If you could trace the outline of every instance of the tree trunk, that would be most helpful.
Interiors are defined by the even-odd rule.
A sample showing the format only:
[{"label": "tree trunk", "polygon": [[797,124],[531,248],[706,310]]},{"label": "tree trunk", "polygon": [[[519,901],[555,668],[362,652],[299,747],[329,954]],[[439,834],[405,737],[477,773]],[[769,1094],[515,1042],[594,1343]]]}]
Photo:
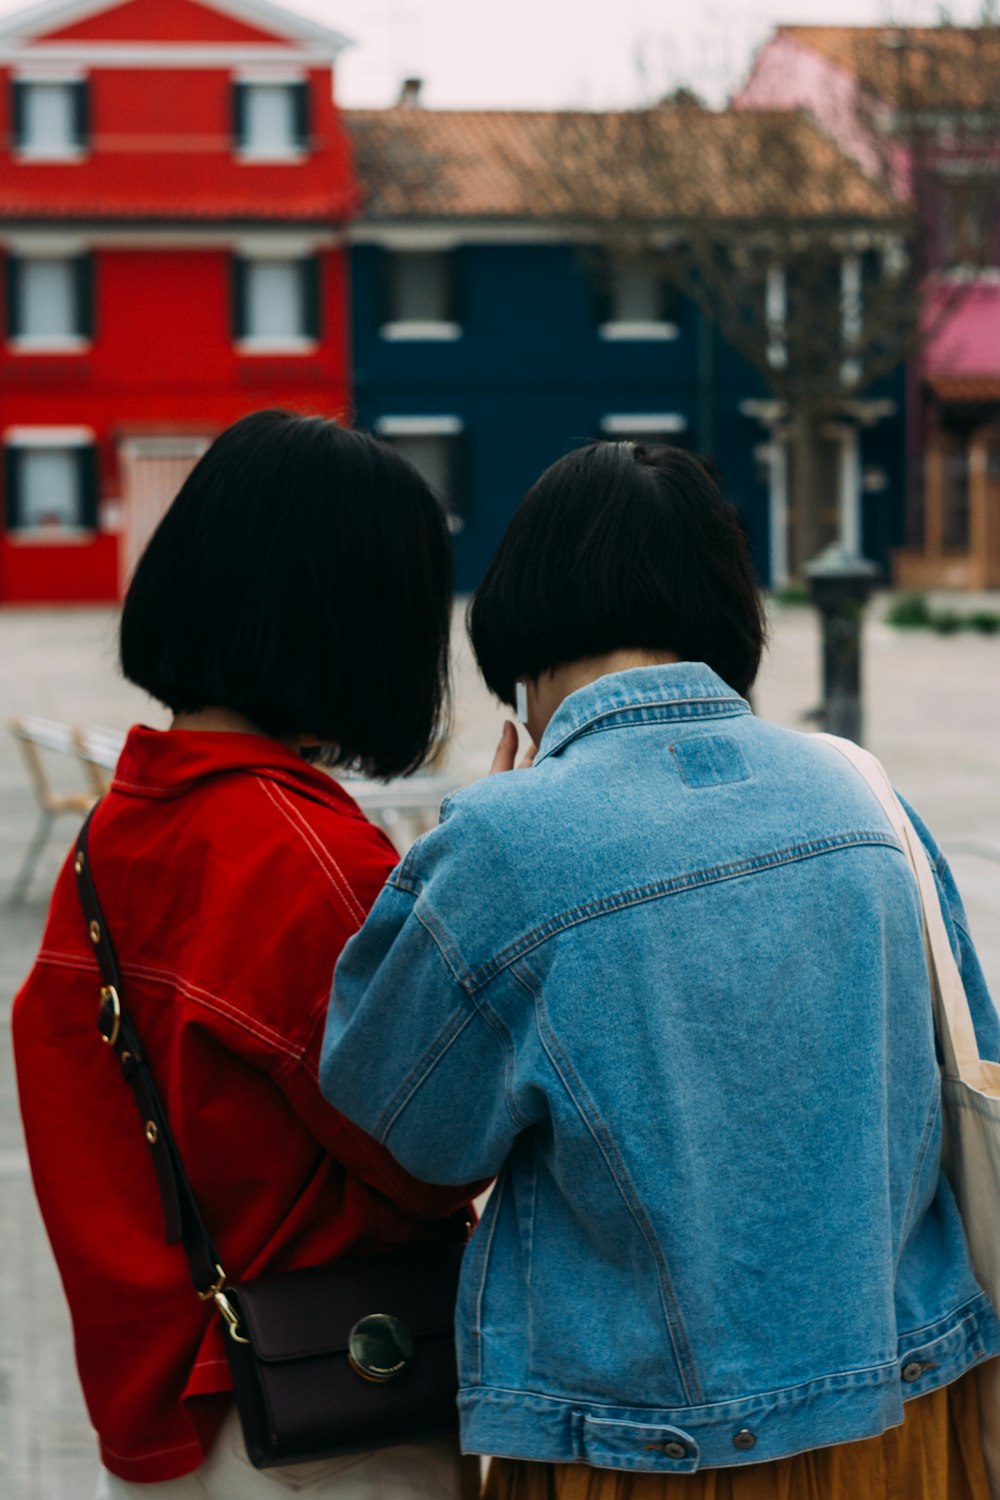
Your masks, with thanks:
[{"label": "tree trunk", "polygon": [[791,535],[790,559],[792,575],[802,579],[804,565],[812,560],[821,550],[823,534],[822,519],[825,498],[821,492],[821,466],[818,461],[819,422],[816,414],[807,408],[796,412],[792,433],[792,453],[790,495]]}]

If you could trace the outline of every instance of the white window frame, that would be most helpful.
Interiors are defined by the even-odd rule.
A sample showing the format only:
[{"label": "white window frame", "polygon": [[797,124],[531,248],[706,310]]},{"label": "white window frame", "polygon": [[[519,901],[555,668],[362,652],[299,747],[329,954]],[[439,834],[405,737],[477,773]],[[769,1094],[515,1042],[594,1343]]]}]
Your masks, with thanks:
[{"label": "white window frame", "polygon": [[[26,163],[79,163],[90,156],[90,143],[71,142],[58,149],[33,147],[29,144],[18,144],[13,147],[12,154],[16,160]],[[10,83],[28,87],[41,85],[70,87],[87,82],[87,75],[82,69],[61,69],[55,73],[32,69],[11,72]]]},{"label": "white window frame", "polygon": [[[276,164],[281,165],[296,164],[306,161],[310,155],[309,148],[296,142],[293,138],[286,148],[260,150],[237,142],[234,147],[234,155],[238,162],[254,165]],[[300,71],[284,69],[268,72],[259,70],[241,70],[234,75],[234,82],[246,88],[261,87],[285,87],[308,86],[308,75]],[[294,110],[293,106],[293,125],[294,129]]]},{"label": "white window frame", "polygon": [[[0,436],[4,449],[13,448],[21,450],[70,450],[96,447],[96,434],[92,428],[77,426],[53,427],[15,426],[5,429]],[[8,523],[4,528],[5,539],[15,545],[71,545],[89,542],[97,533],[97,526],[84,526],[51,528],[41,527],[10,527]]]},{"label": "white window frame", "polygon": [[647,413],[616,413],[604,415],[600,421],[600,431],[608,437],[626,438],[635,435],[639,436],[674,435],[688,431],[688,420],[679,412]]},{"label": "white window frame", "polygon": [[[5,343],[7,348],[16,354],[47,355],[73,354],[87,352],[92,348],[93,338],[87,334],[70,334],[64,335],[19,333],[7,336]],[[33,239],[25,244],[13,240],[7,247],[8,254],[23,266],[32,260],[63,261],[70,265],[81,256],[88,253],[88,247],[80,241],[54,240],[47,244],[43,241]],[[75,300],[76,290],[75,283],[71,291]],[[75,274],[71,268],[71,278]]]},{"label": "white window frame", "polygon": [[[676,340],[679,336],[679,325],[674,321],[662,319],[633,319],[612,317],[598,325],[598,336],[605,341],[616,342],[662,342]],[[619,267],[611,266],[611,275],[614,276]],[[637,257],[637,263],[642,263],[642,257]],[[650,267],[650,277],[655,275]]]},{"label": "white window frame", "polygon": [[[234,347],[239,355],[285,355],[300,356],[314,354],[320,346],[320,338],[306,334],[279,337],[246,335],[235,340]],[[278,263],[285,264],[303,264],[318,255],[316,248],[304,248],[300,243],[288,247],[278,246],[263,248],[237,246],[236,253],[248,268],[252,264]],[[246,285],[247,311],[249,315],[249,277]]]},{"label": "white window frame", "polygon": [[[376,419],[375,430],[378,435],[390,439],[394,437],[431,437],[460,438],[465,430],[463,419],[455,415],[408,416],[402,415],[385,415]],[[449,532],[454,536],[465,528],[465,518],[445,505],[445,511]],[[448,496],[447,501],[452,501],[455,496]]]},{"label": "white window frame", "polygon": [[[391,319],[380,326],[380,335],[384,340],[392,342],[453,342],[463,337],[463,327],[459,322],[447,319]],[[454,246],[450,244],[421,244],[400,248],[393,246],[386,247],[387,253],[397,257],[408,255],[435,255],[446,257],[453,255]],[[453,268],[448,273],[454,277],[455,272]]]}]

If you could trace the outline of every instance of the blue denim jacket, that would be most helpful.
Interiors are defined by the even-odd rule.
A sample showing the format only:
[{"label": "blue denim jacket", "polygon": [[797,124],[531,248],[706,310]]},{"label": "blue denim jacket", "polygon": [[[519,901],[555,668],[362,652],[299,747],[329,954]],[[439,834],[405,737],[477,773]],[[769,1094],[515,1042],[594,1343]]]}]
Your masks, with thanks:
[{"label": "blue denim jacket", "polygon": [[[500,1174],[465,1261],[458,1318],[463,1446],[471,1451],[633,1470],[679,1471],[760,1461],[873,1434],[902,1421],[904,1404],[1000,1351],[1000,1324],[972,1274],[953,1198],[939,1171],[940,1091],[916,887],[903,854],[869,789],[831,746],[760,720],[708,667],[684,663],[611,674],[566,698],[547,728],[534,769],[492,777],[449,798],[439,827],[412,847],[338,965],[321,1072],[325,1094],[417,1175],[444,1184]],[[1000,1059],[1000,1031],[948,867],[929,834],[917,823],[933,860],[984,1055]]]}]

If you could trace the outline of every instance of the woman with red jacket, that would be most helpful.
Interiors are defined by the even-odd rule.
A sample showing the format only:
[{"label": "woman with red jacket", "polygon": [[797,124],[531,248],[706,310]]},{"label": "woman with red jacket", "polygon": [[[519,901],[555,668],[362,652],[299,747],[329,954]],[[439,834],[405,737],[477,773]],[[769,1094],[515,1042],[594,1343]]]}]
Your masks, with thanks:
[{"label": "woman with red jacket", "polygon": [[[245,1279],[435,1237],[439,1221],[466,1204],[472,1189],[430,1187],[414,1179],[320,1096],[317,1067],[333,968],[344,943],[361,924],[397,857],[343,789],[308,760],[358,765],[383,778],[415,769],[438,741],[446,706],[451,554],[443,512],[415,470],[383,444],[320,419],[261,411],[222,433],[189,477],[140,560],[121,617],[123,674],[174,712],[168,731],[134,727],[89,832],[89,864],[122,969],[128,1005],[208,1229],[230,1276]],[[34,1183],[71,1309],[79,1373],[104,1462],[98,1494],[241,1499],[292,1491],[355,1500],[459,1494],[457,1445],[442,1440],[260,1472],[250,1467],[232,1406],[222,1318],[194,1295],[182,1246],[165,1244],[160,1196],[132,1096],[96,1027],[100,981],[69,860],[58,880],[39,956],[15,1003],[13,1029],[20,1098]]]}]

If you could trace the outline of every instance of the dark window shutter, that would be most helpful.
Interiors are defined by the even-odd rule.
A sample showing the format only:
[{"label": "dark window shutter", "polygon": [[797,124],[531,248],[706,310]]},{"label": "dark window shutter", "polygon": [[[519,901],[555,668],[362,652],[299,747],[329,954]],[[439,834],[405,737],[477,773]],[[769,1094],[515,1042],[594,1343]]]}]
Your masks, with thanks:
[{"label": "dark window shutter", "polygon": [[314,255],[304,259],[301,266],[303,322],[302,331],[305,337],[316,340],[321,338],[320,256]]},{"label": "dark window shutter", "polygon": [[232,256],[232,334],[234,341],[243,340],[247,335],[247,262],[239,256]]},{"label": "dark window shutter", "polygon": [[680,320],[680,299],[677,289],[666,277],[660,274],[657,285],[657,313],[660,321],[676,325]]},{"label": "dark window shutter", "polygon": [[465,268],[463,255],[458,250],[444,253],[443,260],[445,265],[447,321],[462,327],[465,323],[467,312],[465,304]]},{"label": "dark window shutter", "polygon": [[91,445],[79,448],[77,458],[80,492],[80,522],[83,529],[97,530],[98,490],[98,455],[96,447]]},{"label": "dark window shutter", "polygon": [[232,85],[232,127],[233,141],[237,150],[245,149],[247,142],[247,133],[246,84],[235,80]]},{"label": "dark window shutter", "polygon": [[309,81],[303,80],[292,85],[293,99],[295,145],[302,151],[306,151],[310,148],[311,133]]},{"label": "dark window shutter", "polygon": [[6,272],[5,279],[6,301],[6,333],[8,338],[16,338],[23,332],[23,324],[21,294],[21,263],[18,257],[8,254],[5,264]]},{"label": "dark window shutter", "polygon": [[93,256],[86,253],[75,257],[73,265],[75,286],[76,324],[74,332],[81,338],[92,340],[94,336],[94,273]]},{"label": "dark window shutter", "polygon": [[613,320],[612,277],[613,273],[610,258],[605,252],[596,252],[593,257],[590,269],[592,293],[592,304],[594,325],[598,327]]},{"label": "dark window shutter", "polygon": [[73,84],[73,104],[74,138],[76,146],[82,149],[89,145],[90,137],[90,86],[88,80],[80,80]]},{"label": "dark window shutter", "polygon": [[13,135],[13,142],[16,149],[21,149],[25,146],[26,126],[26,90],[27,86],[23,81],[13,80],[11,86],[11,104]]},{"label": "dark window shutter", "polygon": [[448,438],[449,447],[448,468],[448,486],[447,507],[450,515],[464,522],[468,520],[470,487],[469,482],[469,446],[468,433],[464,430]]},{"label": "dark window shutter", "polygon": [[8,531],[16,529],[20,524],[20,470],[22,451],[15,446],[6,446],[4,453],[3,475],[4,479],[4,502],[5,526]]},{"label": "dark window shutter", "polygon": [[397,273],[399,258],[397,253],[380,248],[377,252],[378,258],[378,321],[380,326],[397,320],[398,308]]}]

